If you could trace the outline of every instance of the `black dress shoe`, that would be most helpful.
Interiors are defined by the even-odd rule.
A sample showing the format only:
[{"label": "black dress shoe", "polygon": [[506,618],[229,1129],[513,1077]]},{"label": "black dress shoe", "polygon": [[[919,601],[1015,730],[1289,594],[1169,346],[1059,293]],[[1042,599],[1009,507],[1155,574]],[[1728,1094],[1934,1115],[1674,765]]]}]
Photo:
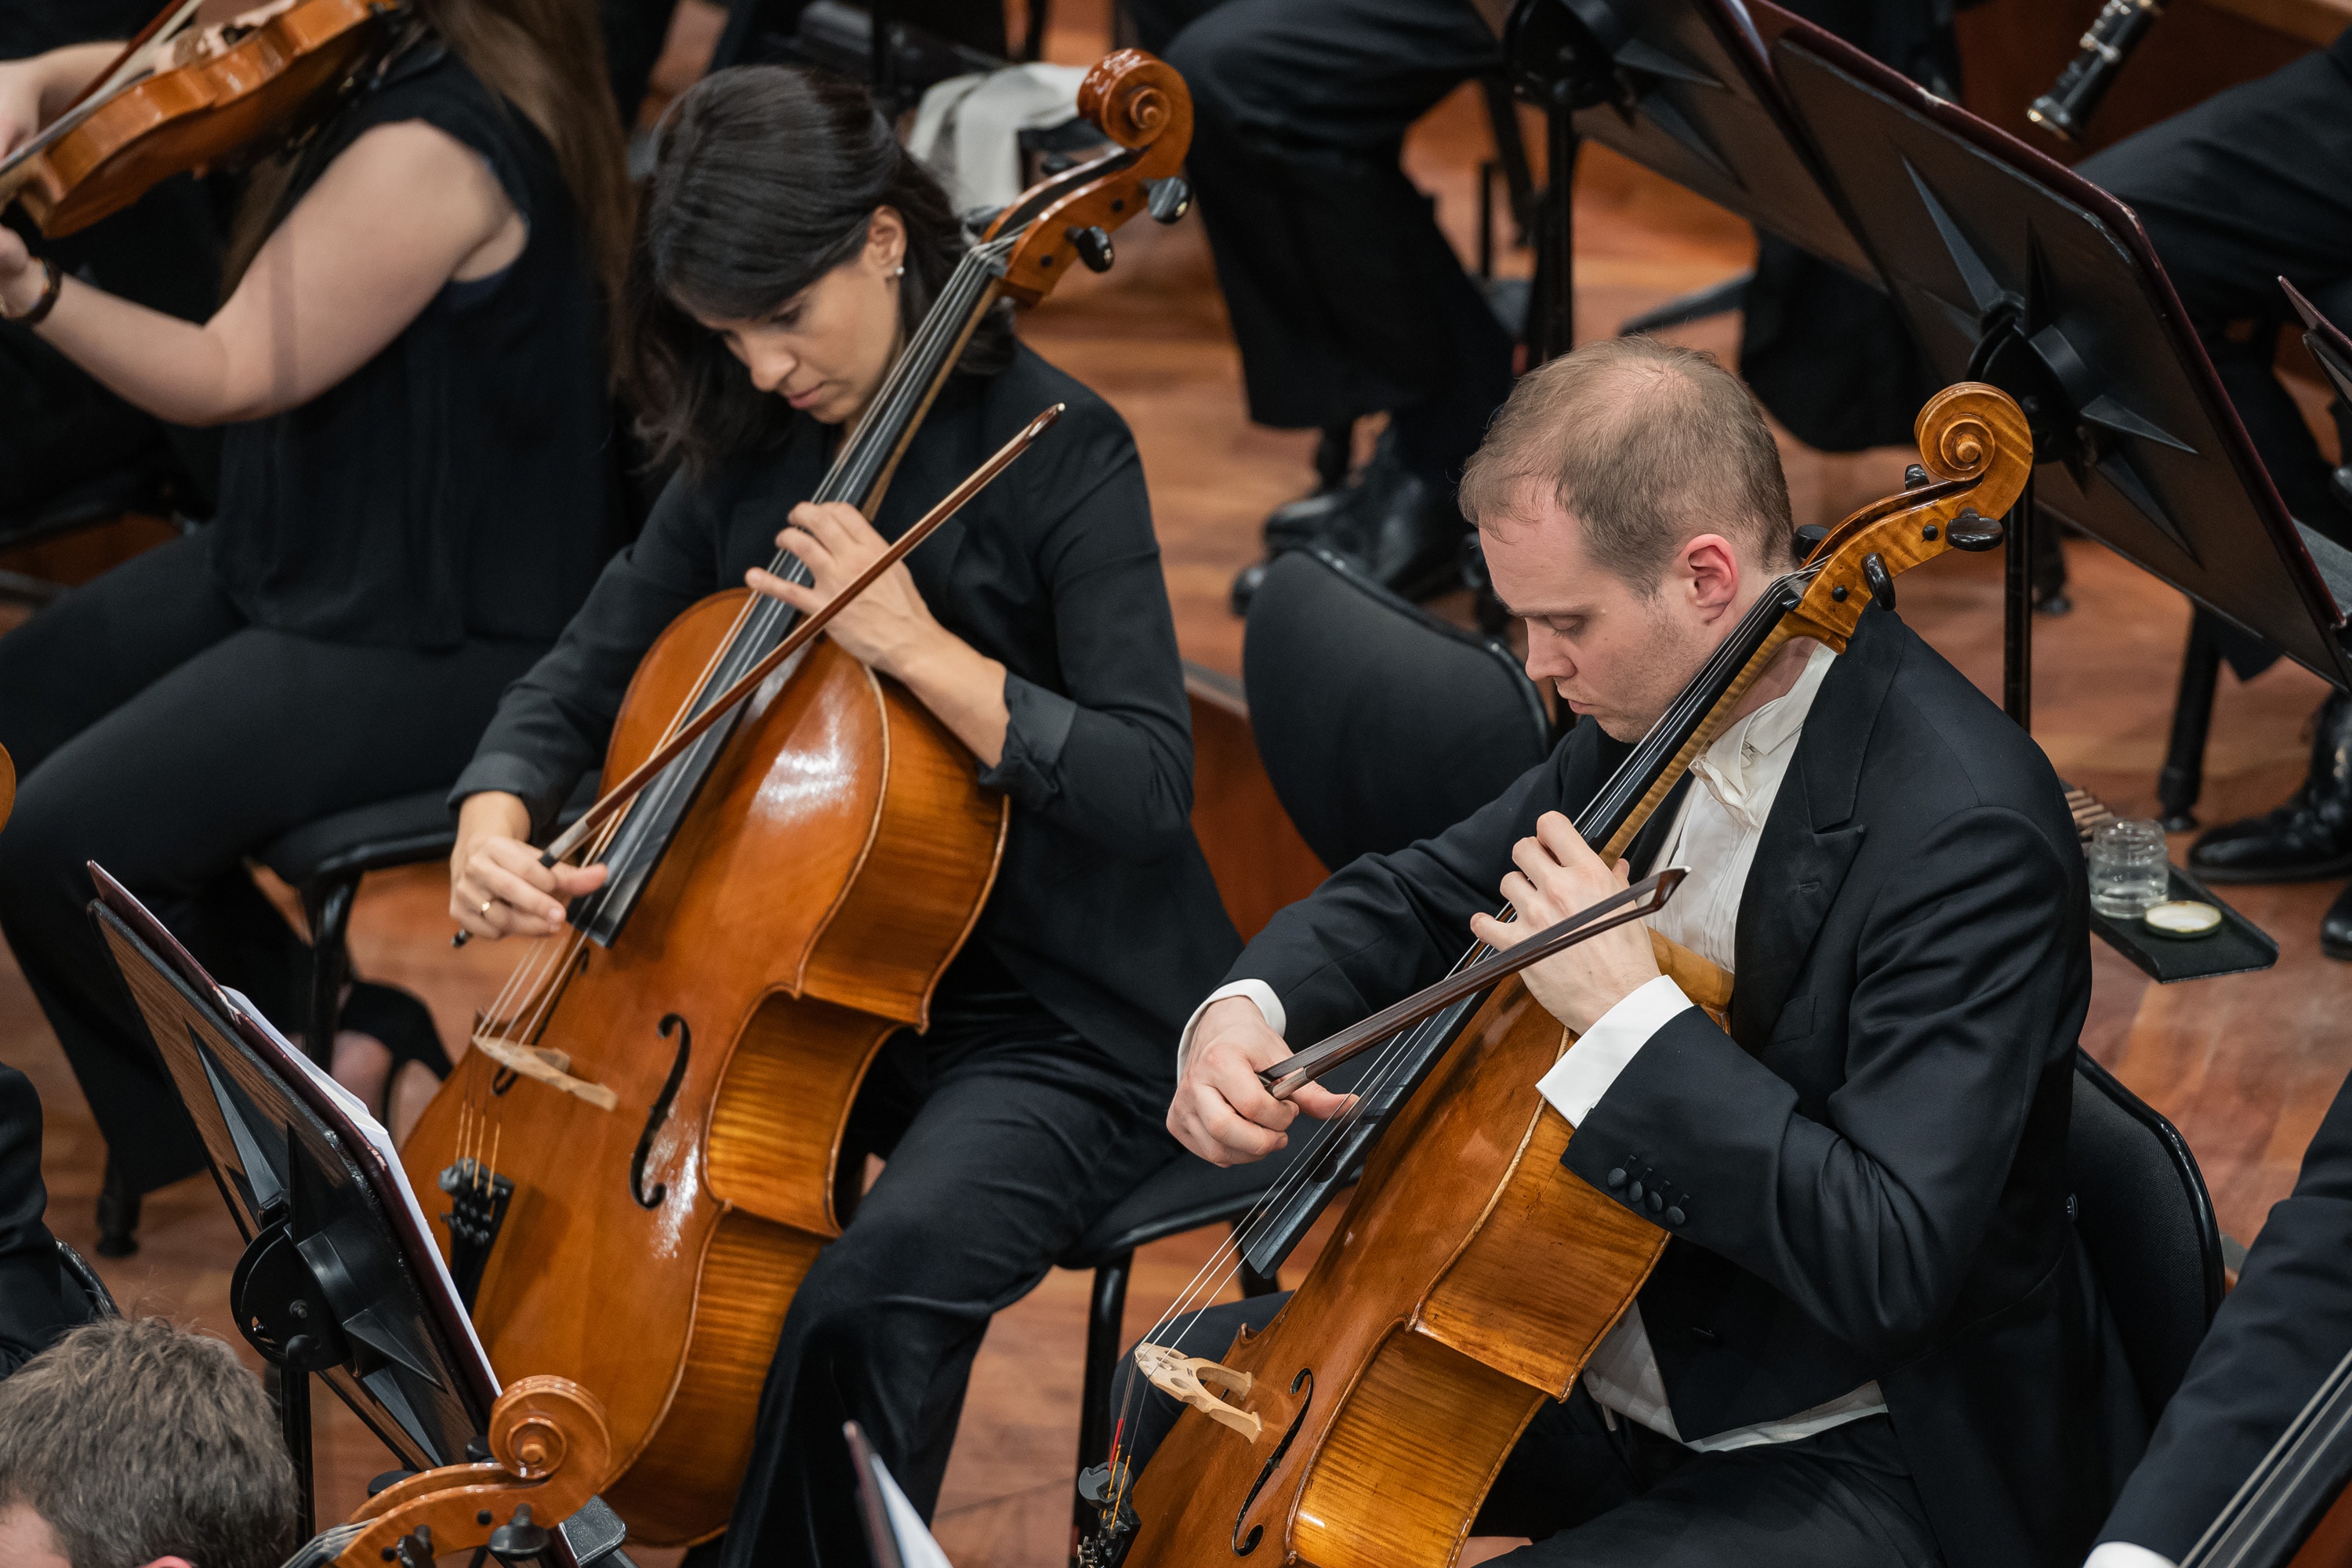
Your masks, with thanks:
[{"label": "black dress shoe", "polygon": [[2331,903],[2321,922],[2320,937],[2323,952],[2331,959],[2352,960],[2352,884],[2347,884]]},{"label": "black dress shoe", "polygon": [[[1265,531],[1267,559],[1286,550],[1319,545],[1342,555],[1388,589],[1412,600],[1427,597],[1460,584],[1461,543],[1466,529],[1451,487],[1407,467],[1397,455],[1395,444],[1385,435],[1364,469],[1349,485],[1286,504],[1268,518]],[[1231,594],[1234,614],[1244,614],[1266,567],[1263,559],[1238,574]]]},{"label": "black dress shoe", "polygon": [[[2200,836],[2189,853],[2189,868],[2200,878],[2220,884],[2318,880],[2352,873],[2352,702],[2339,693],[2330,695],[2317,715],[2311,763],[2305,783],[2284,805],[2263,816],[2218,826]],[[2338,900],[2351,935],[2352,910]],[[2330,910],[2329,923],[2337,921],[2338,910]]]}]

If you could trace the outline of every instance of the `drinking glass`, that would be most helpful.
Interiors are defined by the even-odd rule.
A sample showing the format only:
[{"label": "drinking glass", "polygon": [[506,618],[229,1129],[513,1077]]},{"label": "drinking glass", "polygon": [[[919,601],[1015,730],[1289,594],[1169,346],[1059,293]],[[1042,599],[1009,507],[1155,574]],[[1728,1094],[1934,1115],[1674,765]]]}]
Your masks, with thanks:
[{"label": "drinking glass", "polygon": [[2115,919],[2138,919],[2151,906],[2166,898],[2168,886],[2167,843],[2158,823],[2144,819],[2116,819],[2102,826],[2095,835],[2088,853],[2091,905],[2102,915]]}]

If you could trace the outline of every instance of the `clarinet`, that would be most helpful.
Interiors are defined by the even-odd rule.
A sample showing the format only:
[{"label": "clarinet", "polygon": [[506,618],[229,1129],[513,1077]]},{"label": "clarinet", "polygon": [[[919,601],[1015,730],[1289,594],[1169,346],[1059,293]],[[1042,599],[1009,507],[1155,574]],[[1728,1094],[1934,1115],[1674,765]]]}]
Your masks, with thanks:
[{"label": "clarinet", "polygon": [[2049,91],[2033,101],[2027,110],[2028,120],[2071,142],[2080,141],[2084,127],[2105,96],[2114,78],[2164,10],[2164,0],[2108,0],[2079,41],[2080,50]]}]

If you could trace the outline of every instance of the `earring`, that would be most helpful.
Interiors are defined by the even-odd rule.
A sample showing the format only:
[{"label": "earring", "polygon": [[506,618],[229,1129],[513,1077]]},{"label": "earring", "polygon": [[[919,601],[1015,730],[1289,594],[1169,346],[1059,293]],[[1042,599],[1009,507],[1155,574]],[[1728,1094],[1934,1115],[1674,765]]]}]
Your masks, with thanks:
[{"label": "earring", "polygon": [[906,266],[902,263],[896,267],[890,276],[894,279],[903,277],[906,271]]}]

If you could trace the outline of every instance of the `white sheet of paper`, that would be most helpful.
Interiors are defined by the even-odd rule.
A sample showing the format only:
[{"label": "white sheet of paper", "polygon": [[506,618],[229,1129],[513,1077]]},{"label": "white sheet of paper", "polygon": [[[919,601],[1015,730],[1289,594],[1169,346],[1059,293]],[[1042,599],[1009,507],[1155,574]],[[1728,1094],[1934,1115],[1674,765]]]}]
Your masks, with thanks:
[{"label": "white sheet of paper", "polygon": [[[404,1200],[420,1236],[430,1237],[434,1233],[407,1177],[389,1132],[375,1120],[368,1108],[281,1033],[242,993],[224,985],[221,990],[239,1012],[254,1022],[286,1058],[285,1064],[296,1068],[324,1090],[368,1140],[371,1152]],[[441,1291],[466,1329],[469,1342],[494,1392],[502,1388],[438,1248],[428,1247]]]},{"label": "white sheet of paper", "polygon": [[905,1568],[953,1568],[950,1561],[884,1464],[877,1457],[873,1467]]}]

